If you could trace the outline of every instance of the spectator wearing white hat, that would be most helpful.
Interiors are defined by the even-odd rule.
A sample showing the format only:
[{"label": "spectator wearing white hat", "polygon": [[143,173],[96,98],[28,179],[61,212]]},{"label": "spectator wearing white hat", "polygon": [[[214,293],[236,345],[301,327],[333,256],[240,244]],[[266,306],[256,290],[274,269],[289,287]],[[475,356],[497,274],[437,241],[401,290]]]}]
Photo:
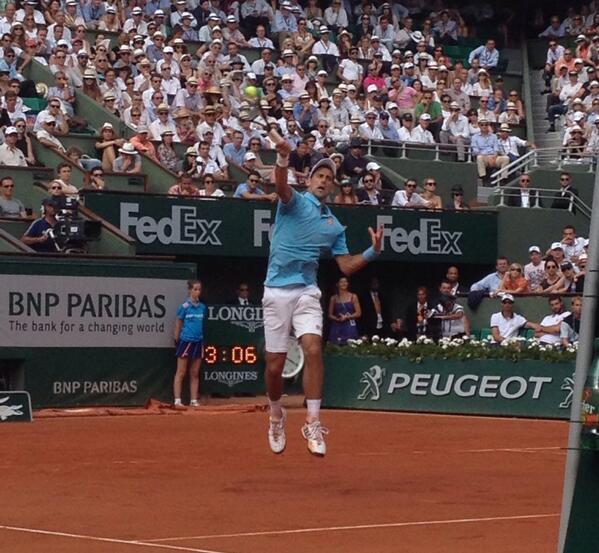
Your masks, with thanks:
[{"label": "spectator wearing white hat", "polygon": [[521,118],[518,112],[518,109],[516,104],[512,102],[508,101],[506,105],[506,111],[500,114],[497,120],[498,123],[502,124],[515,125],[519,125],[521,121]]},{"label": "spectator wearing white hat", "polygon": [[329,110],[329,114],[332,127],[338,132],[349,124],[350,115],[343,102],[343,93],[339,88],[332,90],[332,104]]},{"label": "spectator wearing white hat", "polygon": [[520,150],[529,147],[534,148],[534,144],[515,136],[511,136],[511,128],[509,124],[504,123],[499,126],[498,137],[500,155],[507,156],[511,162],[521,157]]},{"label": "spectator wearing white hat", "polygon": [[176,126],[169,113],[169,108],[166,103],[162,103],[156,108],[157,118],[149,126],[150,133],[152,140],[161,141],[163,131],[168,130],[173,131],[174,141],[180,143],[180,139],[177,133]]},{"label": "spectator wearing white hat", "polygon": [[[220,27],[220,18],[217,14],[212,12],[208,17],[206,24],[202,26],[199,30],[198,37],[199,41],[205,43],[209,43],[212,37],[212,32],[215,27]],[[184,0],[183,5],[182,14],[186,9],[186,3]]]},{"label": "spectator wearing white hat", "polygon": [[27,161],[24,154],[16,145],[18,137],[18,130],[13,126],[5,127],[4,134],[4,143],[0,147],[0,165],[13,166],[18,166],[27,167]]},{"label": "spectator wearing white hat", "polygon": [[330,40],[330,30],[324,25],[322,25],[319,30],[320,36],[320,40],[316,41],[312,47],[312,54],[322,56],[323,67],[327,72],[332,74],[335,71],[340,54],[337,45]]},{"label": "spectator wearing white hat", "polygon": [[368,109],[365,114],[365,121],[360,125],[359,130],[360,137],[364,140],[382,140],[383,136],[377,124],[378,116],[377,112],[373,109]]},{"label": "spectator wearing white hat", "polygon": [[378,59],[383,62],[391,62],[391,56],[390,52],[385,45],[381,42],[381,38],[374,34],[371,38],[371,55],[372,59]]},{"label": "spectator wearing white hat", "polygon": [[524,266],[524,277],[528,282],[528,288],[531,293],[537,293],[542,291],[541,283],[545,275],[545,261],[543,260],[541,251],[539,247],[535,245],[529,247],[528,251],[530,262]]},{"label": "spectator wearing white hat", "polygon": [[228,15],[226,20],[226,24],[223,30],[223,34],[224,40],[228,43],[233,43],[237,44],[241,48],[250,48],[251,46],[239,28],[239,23],[235,15]]},{"label": "spectator wearing white hat", "polygon": [[119,156],[114,160],[112,170],[116,172],[133,174],[137,174],[141,173],[141,157],[130,142],[126,142],[119,150]]},{"label": "spectator wearing white hat", "polygon": [[287,74],[291,75],[292,77],[296,74],[296,70],[295,66],[296,64],[295,55],[293,51],[289,49],[284,49],[280,57],[284,60],[282,65],[278,65],[275,71],[276,75],[280,78]]},{"label": "spectator wearing white hat", "polygon": [[412,142],[419,144],[427,145],[431,145],[435,144],[434,137],[429,129],[431,124],[431,118],[430,114],[426,113],[422,113],[419,118],[419,124],[414,130],[412,137]]},{"label": "spectator wearing white hat", "polygon": [[440,134],[440,140],[442,144],[454,144],[457,148],[457,159],[462,162],[466,160],[465,153],[465,146],[470,143],[470,135],[468,119],[462,114],[459,104],[455,101],[450,104],[450,115],[444,120]]}]

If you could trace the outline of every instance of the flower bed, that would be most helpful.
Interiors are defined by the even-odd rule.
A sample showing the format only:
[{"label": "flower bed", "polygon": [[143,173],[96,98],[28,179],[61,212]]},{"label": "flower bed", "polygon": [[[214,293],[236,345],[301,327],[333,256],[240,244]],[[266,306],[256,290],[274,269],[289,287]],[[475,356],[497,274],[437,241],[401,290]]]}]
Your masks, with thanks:
[{"label": "flower bed", "polygon": [[328,345],[326,351],[332,355],[373,356],[389,359],[397,357],[404,357],[417,364],[427,359],[446,360],[450,359],[455,360],[501,359],[516,362],[523,360],[541,360],[551,362],[570,362],[576,360],[577,342],[564,349],[560,345],[554,346],[543,343],[534,338],[518,337],[504,341],[499,345],[493,342],[491,337],[481,340],[472,337],[455,339],[443,338],[437,342],[425,337],[420,337],[415,341],[411,341],[405,338],[400,341],[390,338],[381,338],[375,335],[370,340],[366,337],[355,340],[349,340],[346,347]]}]

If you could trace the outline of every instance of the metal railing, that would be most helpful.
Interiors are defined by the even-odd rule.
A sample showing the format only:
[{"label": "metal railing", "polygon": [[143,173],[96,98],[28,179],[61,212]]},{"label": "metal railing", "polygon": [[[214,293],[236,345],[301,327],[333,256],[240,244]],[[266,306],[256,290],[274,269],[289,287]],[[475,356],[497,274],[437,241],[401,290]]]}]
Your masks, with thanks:
[{"label": "metal railing", "polygon": [[[455,144],[447,144],[437,143],[430,145],[406,142],[398,143],[400,142],[381,140],[368,140],[365,145],[367,155],[374,155],[376,150],[383,149],[388,150],[397,151],[397,154],[388,157],[396,157],[400,159],[410,159],[410,154],[424,153],[429,152],[434,155],[432,161],[447,161],[440,158],[444,154],[457,156],[458,148]],[[472,162],[473,159],[470,145],[464,145],[463,148],[466,162]]]},{"label": "metal railing", "polygon": [[[531,209],[545,209],[541,204],[543,200],[549,201],[553,202],[560,191],[556,189],[540,188],[535,188],[530,189],[529,201]],[[498,198],[497,207],[506,207],[510,206],[509,198],[518,198],[520,195],[520,190],[516,188],[505,188],[497,186],[492,190],[491,195]],[[568,211],[574,213],[579,212],[586,218],[590,220],[591,212],[591,207],[587,204],[579,197],[567,191],[565,196],[568,196]]]},{"label": "metal railing", "polygon": [[501,181],[508,181],[512,178],[524,172],[529,172],[534,169],[539,167],[543,167],[560,170],[567,166],[582,166],[590,173],[595,171],[597,164],[598,152],[589,152],[579,153],[577,148],[573,148],[561,147],[557,148],[543,148],[530,150],[515,160],[510,163],[502,169],[497,169],[491,176],[491,186],[499,186]]}]

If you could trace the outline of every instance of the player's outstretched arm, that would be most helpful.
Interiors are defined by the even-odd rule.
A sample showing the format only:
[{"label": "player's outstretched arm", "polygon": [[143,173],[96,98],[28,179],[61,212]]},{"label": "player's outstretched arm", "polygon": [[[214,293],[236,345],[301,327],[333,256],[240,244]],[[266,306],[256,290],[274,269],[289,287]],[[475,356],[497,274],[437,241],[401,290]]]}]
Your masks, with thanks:
[{"label": "player's outstretched arm", "polygon": [[360,270],[369,263],[377,258],[381,251],[383,234],[383,226],[381,225],[376,231],[371,227],[367,228],[373,245],[360,254],[352,255],[342,255],[335,258],[340,269],[344,275],[349,276]]},{"label": "player's outstretched arm", "polygon": [[277,156],[274,173],[275,177],[275,190],[280,200],[284,203],[288,203],[291,199],[293,193],[293,189],[288,183],[288,176],[289,156],[291,152],[291,148],[289,144],[275,129],[269,130],[269,137],[276,146]]}]

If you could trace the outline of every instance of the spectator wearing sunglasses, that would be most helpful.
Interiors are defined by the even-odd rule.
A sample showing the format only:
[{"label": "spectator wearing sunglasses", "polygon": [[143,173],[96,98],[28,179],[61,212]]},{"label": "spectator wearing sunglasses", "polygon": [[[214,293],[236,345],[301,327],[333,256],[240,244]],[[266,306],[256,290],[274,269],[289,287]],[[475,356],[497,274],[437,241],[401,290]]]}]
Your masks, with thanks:
[{"label": "spectator wearing sunglasses", "polygon": [[279,198],[275,192],[269,194],[265,193],[259,186],[261,179],[259,172],[254,172],[249,174],[245,183],[238,184],[233,197],[248,200],[257,200],[274,202]]},{"label": "spectator wearing sunglasses", "polygon": [[0,180],[0,216],[3,217],[25,218],[27,215],[26,210],[22,202],[13,196],[14,190],[14,181],[12,177],[5,177]]}]

